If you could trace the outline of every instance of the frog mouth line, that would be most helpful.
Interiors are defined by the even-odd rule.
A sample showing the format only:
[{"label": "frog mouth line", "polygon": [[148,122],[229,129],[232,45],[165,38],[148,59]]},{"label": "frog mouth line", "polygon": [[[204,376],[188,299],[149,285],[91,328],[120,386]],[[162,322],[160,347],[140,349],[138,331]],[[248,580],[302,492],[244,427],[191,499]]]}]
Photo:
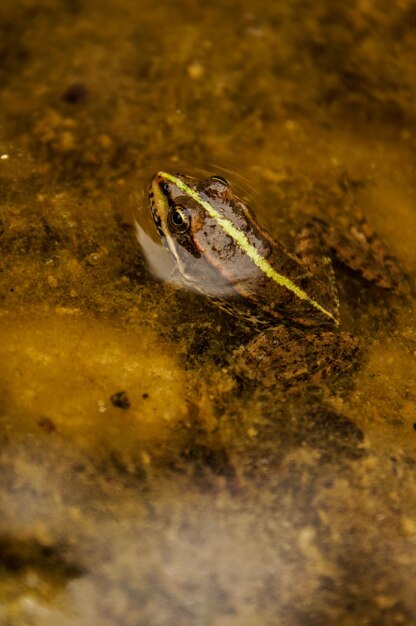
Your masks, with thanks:
[{"label": "frog mouth line", "polygon": [[172,238],[167,236],[166,232],[164,231],[161,218],[157,210],[157,205],[154,198],[154,193],[150,185],[149,194],[149,201],[152,214],[154,222],[156,227],[163,246],[171,253],[177,265],[180,275],[185,276],[183,269],[183,265],[181,260],[172,242]]},{"label": "frog mouth line", "polygon": [[[157,210],[157,206],[154,197],[154,193],[152,190],[152,186],[150,185],[148,196],[149,196],[149,202],[154,222],[163,246],[167,252],[171,254],[176,264],[176,268],[175,273],[176,277],[180,277],[180,283],[188,285],[192,290],[200,293],[205,294],[204,290],[199,286],[198,281],[192,279],[185,269],[185,267],[173,243],[173,239],[166,234],[163,228],[162,220]],[[176,284],[177,280],[174,281]]]}]

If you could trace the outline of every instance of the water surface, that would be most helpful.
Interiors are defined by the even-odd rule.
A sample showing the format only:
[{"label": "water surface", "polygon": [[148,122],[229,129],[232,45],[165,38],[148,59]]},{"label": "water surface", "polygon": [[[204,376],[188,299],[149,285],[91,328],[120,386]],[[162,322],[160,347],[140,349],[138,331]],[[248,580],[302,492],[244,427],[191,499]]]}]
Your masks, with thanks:
[{"label": "water surface", "polygon": [[289,245],[307,215],[321,216],[345,225],[358,205],[414,279],[416,267],[415,146],[414,2],[331,3],[177,0],[173,2],[8,0],[0,6],[0,295],[1,581],[0,623],[10,626],[119,626],[279,626],[411,624],[416,611],[416,458],[415,317],[412,304],[369,285],[337,266],[343,328],[357,334],[367,347],[355,372],[299,394],[239,386],[226,365],[234,347],[245,340],[245,330],[203,300],[158,283],[147,272],[135,238],[131,198],[158,168],[226,168],[253,190],[251,201],[261,223]]}]

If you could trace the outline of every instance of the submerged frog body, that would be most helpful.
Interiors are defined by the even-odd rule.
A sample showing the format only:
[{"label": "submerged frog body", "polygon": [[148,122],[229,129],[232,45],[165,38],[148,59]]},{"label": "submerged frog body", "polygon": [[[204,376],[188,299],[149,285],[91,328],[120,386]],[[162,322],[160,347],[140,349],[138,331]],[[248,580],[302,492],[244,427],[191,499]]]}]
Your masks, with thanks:
[{"label": "submerged frog body", "polygon": [[277,382],[289,384],[310,379],[317,380],[324,375],[350,366],[358,349],[358,340],[349,334],[337,330],[339,322],[338,300],[329,250],[333,250],[341,261],[377,285],[402,293],[408,292],[407,283],[397,261],[387,254],[379,239],[363,219],[348,233],[342,233],[316,219],[300,230],[295,252],[291,253],[258,224],[252,212],[233,191],[225,179],[215,176],[200,180],[185,175],[160,172],[150,182],[149,196],[152,215],[162,242],[174,259],[177,272],[184,285],[206,295],[229,313],[242,318],[259,328],[259,335],[235,356],[235,371],[244,377],[270,384]]}]

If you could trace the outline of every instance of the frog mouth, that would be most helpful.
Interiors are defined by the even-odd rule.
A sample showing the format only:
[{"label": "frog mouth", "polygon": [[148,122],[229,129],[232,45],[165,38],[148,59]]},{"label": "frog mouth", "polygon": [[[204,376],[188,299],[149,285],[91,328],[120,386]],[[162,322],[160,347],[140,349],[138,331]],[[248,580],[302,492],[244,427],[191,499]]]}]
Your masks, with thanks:
[{"label": "frog mouth", "polygon": [[[165,232],[163,228],[162,219],[159,213],[155,199],[154,183],[152,180],[149,186],[148,193],[149,203],[154,223],[157,229],[160,238],[164,246],[167,247],[165,242],[167,238]],[[159,193],[163,193],[160,190]]]},{"label": "frog mouth", "polygon": [[[152,259],[148,259],[150,255],[146,255],[148,260],[156,271],[151,271],[158,277],[163,276],[163,280],[184,286],[188,286],[192,291],[201,291],[199,286],[186,269],[186,264],[178,253],[176,246],[172,237],[168,235],[164,227],[163,221],[155,198],[155,194],[162,194],[165,199],[165,196],[158,181],[151,180],[148,193],[149,203],[154,223],[164,250],[166,251],[164,257],[163,265],[166,265],[166,252],[169,256],[171,269],[168,275],[158,269],[159,263],[153,259],[162,257],[161,247],[152,242],[153,245],[149,245],[148,238],[142,228],[136,223],[136,228],[137,236],[142,249],[147,250],[153,250],[151,253]],[[157,247],[160,252],[155,252]],[[191,256],[189,251],[187,255]],[[165,202],[168,203],[167,197]]]}]

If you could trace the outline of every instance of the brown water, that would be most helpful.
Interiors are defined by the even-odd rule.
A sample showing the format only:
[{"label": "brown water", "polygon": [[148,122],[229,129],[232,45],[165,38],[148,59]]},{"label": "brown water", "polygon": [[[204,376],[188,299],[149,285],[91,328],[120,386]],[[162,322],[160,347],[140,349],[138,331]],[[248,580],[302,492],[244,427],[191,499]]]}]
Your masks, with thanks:
[{"label": "brown water", "polygon": [[[301,394],[239,387],[226,367],[227,357],[244,334],[231,319],[199,299],[156,283],[147,273],[135,239],[129,198],[156,168],[229,168],[257,191],[253,199],[257,215],[275,236],[289,242],[307,214],[342,219],[357,204],[413,277],[416,269],[415,78],[415,1],[333,3],[176,0],[172,2],[80,0],[3,0],[0,6],[0,334],[2,350],[0,364],[0,624],[10,626],[331,626],[414,624],[416,612],[416,336],[414,307],[338,268],[343,325],[369,344],[356,372]],[[129,408],[116,407],[109,398],[126,390]]]}]

